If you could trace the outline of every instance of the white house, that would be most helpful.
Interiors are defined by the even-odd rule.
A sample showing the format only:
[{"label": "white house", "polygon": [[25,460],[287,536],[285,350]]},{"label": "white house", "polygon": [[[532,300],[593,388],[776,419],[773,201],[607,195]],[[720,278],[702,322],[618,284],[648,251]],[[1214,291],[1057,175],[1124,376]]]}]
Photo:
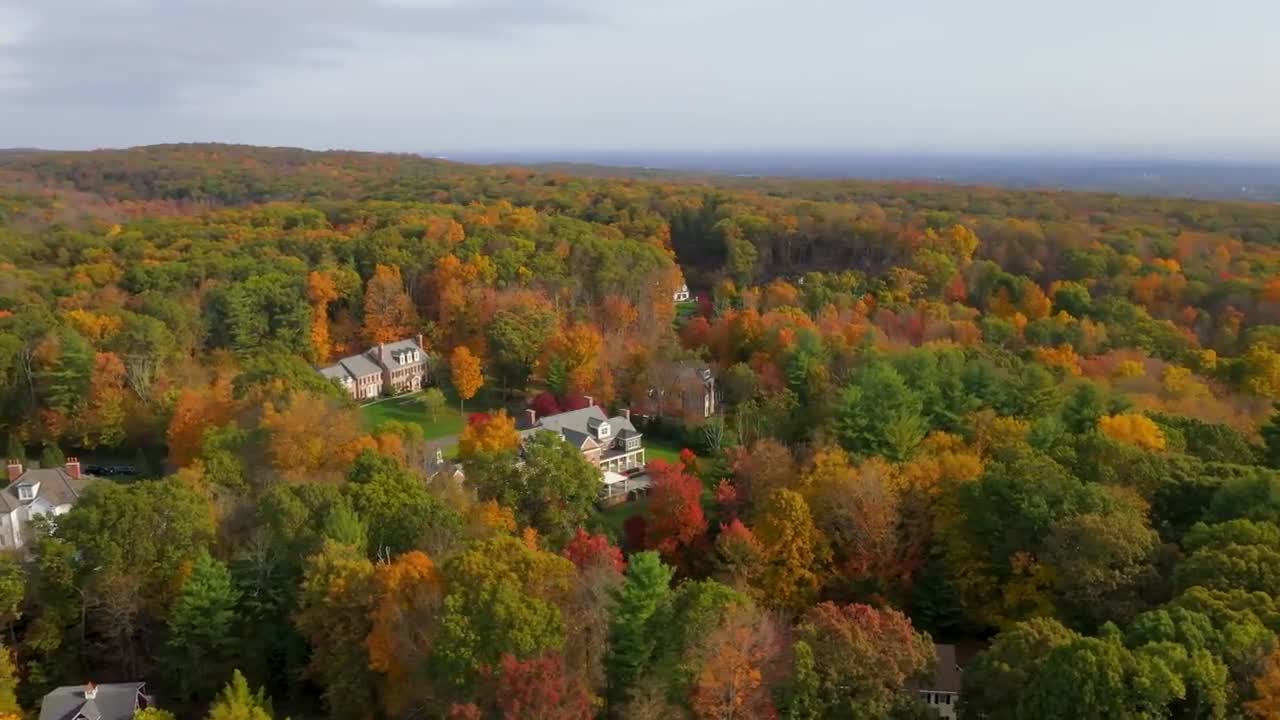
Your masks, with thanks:
[{"label": "white house", "polygon": [[19,460],[11,459],[6,463],[8,484],[0,494],[0,550],[22,549],[28,538],[28,528],[33,518],[51,514],[55,516],[68,512],[83,494],[87,487],[99,479],[93,476],[82,475],[79,461],[71,456],[61,468],[25,468]]},{"label": "white house", "polygon": [[673,301],[676,303],[680,303],[690,301],[691,295],[687,284],[683,283],[682,284],[679,289],[673,293]]}]

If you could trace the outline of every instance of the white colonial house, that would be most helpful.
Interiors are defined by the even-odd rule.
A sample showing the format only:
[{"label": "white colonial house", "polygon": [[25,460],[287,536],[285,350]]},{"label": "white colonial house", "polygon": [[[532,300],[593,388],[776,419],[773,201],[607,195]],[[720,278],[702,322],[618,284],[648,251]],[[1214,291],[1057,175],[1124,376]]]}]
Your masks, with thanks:
[{"label": "white colonial house", "polygon": [[687,284],[682,283],[679,289],[673,293],[673,302],[678,303],[687,302],[692,298]]},{"label": "white colonial house", "polygon": [[0,494],[0,550],[21,549],[29,539],[29,526],[36,517],[47,515],[61,515],[69,511],[92,483],[99,478],[82,474],[79,461],[71,456],[61,468],[25,468],[20,460],[10,459],[7,463],[8,484]]}]

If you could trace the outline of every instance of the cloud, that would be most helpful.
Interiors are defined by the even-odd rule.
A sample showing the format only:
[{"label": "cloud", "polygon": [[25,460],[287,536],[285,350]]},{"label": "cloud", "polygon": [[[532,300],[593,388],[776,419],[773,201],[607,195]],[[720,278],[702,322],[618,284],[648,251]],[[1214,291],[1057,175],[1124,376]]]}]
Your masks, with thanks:
[{"label": "cloud", "polygon": [[0,103],[26,110],[41,108],[174,108],[192,90],[212,85],[239,86],[250,84],[272,68],[342,63],[345,53],[379,39],[435,40],[460,37],[483,42],[501,42],[503,38],[524,28],[588,24],[599,19],[583,0],[0,0],[0,23],[11,29],[0,35]]}]

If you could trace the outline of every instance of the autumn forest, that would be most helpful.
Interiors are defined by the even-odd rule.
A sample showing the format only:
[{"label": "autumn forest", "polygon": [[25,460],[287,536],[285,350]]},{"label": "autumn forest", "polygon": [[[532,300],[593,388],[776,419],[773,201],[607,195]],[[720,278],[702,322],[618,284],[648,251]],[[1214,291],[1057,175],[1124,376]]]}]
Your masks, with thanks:
[{"label": "autumn forest", "polygon": [[[76,467],[101,473],[65,513],[38,516],[0,551],[0,717],[24,717],[54,687],[85,682],[145,681],[159,704],[137,717],[515,720],[927,719],[938,642],[961,648],[961,720],[1280,718],[1280,206],[924,184],[702,177],[688,174],[469,166],[411,156],[222,145],[173,145],[87,152],[0,151],[0,434],[10,469]],[[592,406],[633,419],[648,448],[649,491],[617,504],[599,503],[600,470],[557,434],[517,435],[523,420]],[[415,394],[361,402],[315,369],[382,344],[422,336],[428,387]],[[694,413],[683,400],[688,369],[709,369],[717,390],[712,409]]]}]

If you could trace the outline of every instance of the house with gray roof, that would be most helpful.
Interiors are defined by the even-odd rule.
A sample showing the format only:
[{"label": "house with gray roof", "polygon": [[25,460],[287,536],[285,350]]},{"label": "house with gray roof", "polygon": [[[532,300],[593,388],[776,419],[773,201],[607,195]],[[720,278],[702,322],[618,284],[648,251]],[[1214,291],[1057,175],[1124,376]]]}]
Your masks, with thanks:
[{"label": "house with gray roof", "polygon": [[131,720],[136,712],[152,705],[152,699],[145,694],[145,682],[91,684],[59,687],[46,695],[41,704],[39,720]]},{"label": "house with gray roof", "polygon": [[622,474],[644,468],[646,461],[641,433],[632,424],[629,410],[624,409],[620,416],[608,417],[601,408],[592,403],[585,408],[538,418],[532,409],[527,410],[522,429],[517,432],[522,440],[540,432],[555,432],[580,451],[586,458],[605,472]]},{"label": "house with gray roof", "polygon": [[421,334],[415,338],[380,344],[360,354],[342,358],[333,364],[317,370],[322,376],[338,384],[356,400],[370,400],[387,393],[397,394],[417,391],[425,385],[427,380],[427,358]]},{"label": "house with gray roof", "polygon": [[68,512],[81,497],[89,485],[100,480],[94,476],[82,474],[79,460],[70,456],[63,467],[47,468],[25,468],[20,460],[11,459],[6,463],[8,485],[0,492],[0,550],[22,549],[29,537],[29,525],[36,517],[47,515],[57,516]]},{"label": "house with gray roof", "polygon": [[957,647],[951,644],[934,644],[936,659],[933,676],[926,681],[912,683],[921,699],[942,720],[954,720],[957,716],[957,708],[963,684],[962,675],[963,669],[958,658]]}]

